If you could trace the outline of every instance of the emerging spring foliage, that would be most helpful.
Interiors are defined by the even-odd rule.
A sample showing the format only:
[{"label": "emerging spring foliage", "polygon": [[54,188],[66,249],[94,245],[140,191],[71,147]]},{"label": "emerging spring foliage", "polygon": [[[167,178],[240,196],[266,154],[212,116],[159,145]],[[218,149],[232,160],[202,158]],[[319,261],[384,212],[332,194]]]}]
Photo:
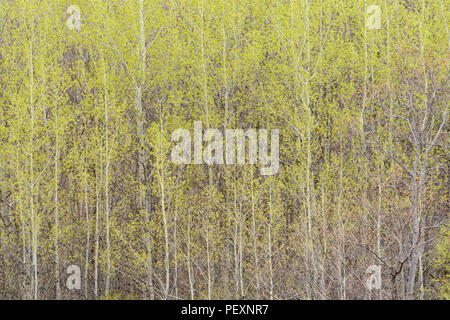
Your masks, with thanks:
[{"label": "emerging spring foliage", "polygon": [[[0,0],[0,299],[222,299],[226,298],[273,299],[428,299],[449,298],[448,191],[449,3],[443,0],[126,0]],[[194,121],[201,121],[204,129],[217,128],[223,135],[227,129],[279,130],[279,169],[275,175],[260,175],[261,164],[210,165],[198,164],[179,165],[171,162],[172,133],[179,128],[192,132]],[[367,266],[380,266],[382,285],[370,291],[366,288]],[[78,266],[82,279],[70,290],[66,287],[67,267]]]}]

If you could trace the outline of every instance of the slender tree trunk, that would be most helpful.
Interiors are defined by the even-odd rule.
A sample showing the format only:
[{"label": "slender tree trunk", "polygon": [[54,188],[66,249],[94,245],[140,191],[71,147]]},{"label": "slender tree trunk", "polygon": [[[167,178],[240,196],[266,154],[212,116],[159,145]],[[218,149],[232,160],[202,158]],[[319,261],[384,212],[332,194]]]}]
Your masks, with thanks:
[{"label": "slender tree trunk", "polygon": [[269,274],[269,296],[270,300],[273,300],[274,296],[274,290],[273,271],[273,265],[272,258],[273,260],[272,245],[272,224],[273,220],[272,203],[272,186],[270,181],[269,183],[269,213],[268,234],[268,246]]},{"label": "slender tree trunk", "polygon": [[345,300],[346,296],[345,279],[345,250],[344,243],[345,245],[344,236],[344,224],[342,216],[342,209],[343,177],[343,159],[342,142],[341,138],[341,143],[339,171],[339,178],[338,187],[339,191],[337,208],[338,226],[338,235],[337,248],[338,252],[337,265],[339,292],[340,299]]},{"label": "slender tree trunk", "polygon": [[234,267],[235,289],[235,295],[236,299],[239,299],[240,285],[239,259],[239,227],[237,209],[237,200],[236,181],[234,181],[234,236],[233,244],[234,254]]},{"label": "slender tree trunk", "polygon": [[251,197],[252,202],[251,206],[252,218],[252,233],[253,247],[253,251],[255,267],[256,289],[257,298],[260,299],[261,297],[261,279],[259,262],[258,251],[258,243],[257,232],[256,223],[255,208],[254,189],[254,185],[252,180],[252,196],[251,194],[252,198]]},{"label": "slender tree trunk", "polygon": [[109,131],[109,122],[108,99],[107,79],[106,64],[105,57],[103,57],[103,64],[104,72],[103,76],[104,96],[104,100],[105,134],[105,186],[104,184],[105,192],[105,198],[104,203],[105,209],[106,231],[106,261],[107,269],[106,273],[105,290],[105,294],[108,294],[110,289],[111,269],[111,254],[110,231],[110,219],[109,196],[109,168],[110,164]]},{"label": "slender tree trunk", "polygon": [[194,294],[194,281],[192,272],[191,261],[191,237],[190,233],[191,227],[191,212],[189,208],[188,210],[188,214],[187,235],[187,267],[189,284],[190,298],[192,300],[194,300],[195,295]]},{"label": "slender tree trunk", "polygon": [[[376,227],[376,250],[378,257],[381,257],[381,227],[382,205],[382,199],[383,195],[382,188],[382,176],[384,165],[384,156],[381,157],[381,162],[379,166],[378,183],[378,205]],[[378,290],[378,299],[381,300],[382,295],[381,297],[382,290]]]},{"label": "slender tree trunk", "polygon": [[417,247],[419,239],[419,234],[420,230],[419,226],[418,205],[418,201],[420,193],[420,184],[418,171],[421,154],[421,147],[420,143],[416,145],[417,150],[416,153],[416,158],[414,164],[412,180],[411,216],[411,221],[412,225],[411,229],[412,233],[411,238],[411,248],[412,252],[409,267],[408,280],[406,286],[406,299],[414,299],[414,290],[416,275],[417,265],[419,254]]},{"label": "slender tree trunk", "polygon": [[320,281],[321,295],[322,299],[327,299],[327,289],[325,284],[326,282],[326,264],[328,244],[327,241],[327,227],[326,204],[326,198],[325,194],[324,185],[322,185],[322,228],[323,248],[323,252],[321,262],[321,277]]},{"label": "slender tree trunk", "polygon": [[175,202],[174,223],[173,232],[174,252],[174,276],[173,283],[174,281],[175,299],[177,300],[179,299],[178,292],[178,247],[177,232],[177,228],[178,208],[177,201],[175,198]]},{"label": "slender tree trunk", "polygon": [[[164,159],[162,159],[161,164],[162,167],[160,171],[160,181],[161,201],[161,205],[163,220],[164,231],[165,251],[165,255],[164,262],[166,277],[164,297],[166,299],[168,298],[170,285],[170,267],[169,254],[170,256],[169,247],[168,225],[167,216],[165,202],[166,193],[165,192],[165,181],[164,177],[165,173],[164,163]],[[163,132],[162,121],[161,121],[160,144],[160,149],[161,147],[160,153],[162,157],[164,157],[163,153],[162,136]]]},{"label": "slender tree trunk", "polygon": [[87,170],[88,162],[87,155],[85,156],[84,183],[84,199],[85,207],[86,229],[86,244],[85,255],[84,290],[85,299],[88,299],[88,288],[89,262],[90,240],[90,235],[91,229],[89,215],[88,189],[88,174]]},{"label": "slender tree trunk", "polygon": [[98,177],[98,166],[96,172],[96,205],[95,228],[95,246],[94,277],[94,294],[95,298],[98,298],[99,292],[98,293],[99,283],[99,270],[98,266],[99,254],[99,237],[100,237],[99,233],[100,203],[100,195],[103,177],[103,164],[100,160],[100,177]]},{"label": "slender tree trunk", "polygon": [[[16,160],[16,179],[18,182],[18,188],[20,225],[22,241],[22,258],[24,279],[23,280],[23,285],[25,290],[24,295],[24,299],[30,299],[30,287],[27,283],[30,276],[28,272],[29,268],[30,268],[27,257],[27,244],[29,241],[27,235],[27,220],[24,215],[23,204],[23,192],[22,175],[20,171],[20,166],[19,149],[20,145],[19,124],[17,127]],[[20,113],[17,108],[16,116],[20,120]]]},{"label": "slender tree trunk", "polygon": [[33,277],[34,299],[38,300],[39,296],[38,289],[38,276],[37,253],[38,248],[37,239],[38,236],[37,219],[34,206],[34,156],[33,147],[34,149],[34,127],[35,123],[34,88],[34,81],[33,48],[34,37],[33,33],[30,42],[30,79],[30,94],[29,98],[31,123],[30,146],[30,184],[29,188],[30,192],[30,200],[32,239],[32,249]]},{"label": "slender tree trunk", "polygon": [[55,164],[54,168],[55,170],[55,175],[54,179],[55,179],[54,191],[55,195],[54,197],[55,217],[55,236],[54,240],[55,250],[55,270],[56,292],[56,299],[59,300],[61,299],[60,274],[60,265],[59,244],[58,239],[59,241],[59,215],[58,192],[58,171],[59,153],[59,149],[58,116],[58,107],[56,107],[55,114],[55,127],[56,125],[55,132]]}]

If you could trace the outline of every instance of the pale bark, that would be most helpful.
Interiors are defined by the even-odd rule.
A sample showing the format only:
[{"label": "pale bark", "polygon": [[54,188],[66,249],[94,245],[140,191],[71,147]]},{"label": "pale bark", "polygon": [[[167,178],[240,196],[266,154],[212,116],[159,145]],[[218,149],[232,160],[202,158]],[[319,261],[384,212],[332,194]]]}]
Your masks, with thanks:
[{"label": "pale bark", "polygon": [[[165,248],[164,246],[165,255],[164,262],[166,277],[165,285],[164,298],[167,299],[169,294],[170,280],[170,274],[169,253],[170,255],[169,249],[168,228],[167,213],[166,215],[165,200],[166,195],[165,190],[164,169],[163,160],[162,162],[162,167],[160,171],[160,180],[161,202],[161,207],[163,219],[164,232]],[[162,149],[162,131],[160,135],[161,156],[163,156]]]},{"label": "pale bark", "polygon": [[268,233],[268,249],[269,271],[269,296],[270,300],[273,300],[274,296],[274,290],[273,269],[273,262],[272,241],[272,224],[273,220],[272,203],[272,186],[270,181],[269,183],[269,212]]},{"label": "pale bark", "polygon": [[251,197],[251,201],[252,201],[251,205],[252,219],[252,234],[253,252],[255,267],[256,290],[257,298],[260,299],[261,297],[261,279],[259,262],[258,251],[258,243],[257,232],[256,221],[255,206],[254,185],[252,181]]},{"label": "pale bark", "polygon": [[58,191],[58,175],[59,149],[58,116],[58,109],[56,106],[55,115],[55,150],[54,177],[55,181],[54,190],[55,195],[54,198],[55,222],[55,234],[54,238],[55,254],[55,270],[56,292],[56,299],[59,300],[61,299],[60,269],[59,241],[59,214]]},{"label": "pale bark", "polygon": [[103,165],[101,160],[100,163],[100,178],[98,175],[98,165],[96,171],[96,204],[95,227],[95,251],[94,256],[95,254],[94,265],[94,294],[95,298],[98,298],[99,292],[98,293],[99,285],[99,248],[100,242],[99,244],[100,237],[99,233],[100,213],[100,194],[102,186],[103,172]]},{"label": "pale bark", "polygon": [[35,110],[34,101],[34,80],[33,47],[34,35],[32,32],[32,36],[30,42],[30,62],[29,60],[30,68],[29,76],[30,86],[30,92],[29,99],[30,109],[31,123],[30,144],[29,149],[30,147],[29,157],[30,155],[30,180],[29,185],[30,199],[31,221],[31,229],[32,237],[31,241],[32,251],[33,279],[33,291],[34,299],[38,300],[39,296],[38,289],[38,274],[37,255],[38,245],[37,241],[38,235],[37,219],[35,211],[34,194],[34,151],[33,153],[34,141]]},{"label": "pale bark", "polygon": [[91,229],[89,215],[88,189],[88,185],[87,158],[87,154],[85,157],[84,184],[84,199],[85,207],[86,229],[86,242],[85,255],[84,290],[84,294],[86,299],[88,299],[88,288],[89,262],[90,240],[90,235]]},{"label": "pale bark", "polygon": [[111,269],[111,254],[110,231],[110,219],[109,196],[109,172],[110,160],[109,139],[108,134],[109,136],[109,123],[108,100],[107,83],[106,64],[104,60],[103,70],[104,74],[103,73],[104,99],[105,132],[105,156],[106,160],[105,167],[105,198],[104,203],[105,209],[106,231],[106,261],[107,267],[106,274],[105,289],[105,293],[108,294],[110,289]]},{"label": "pale bark", "polygon": [[194,300],[195,295],[194,294],[194,280],[192,271],[191,260],[191,238],[190,234],[191,224],[191,212],[189,208],[188,210],[188,214],[187,235],[187,264],[188,278],[189,284],[190,300]]},{"label": "pale bark", "polygon": [[[139,201],[138,201],[140,210],[144,210],[144,219],[150,229],[150,214],[147,197],[147,193],[144,187],[146,182],[145,169],[145,162],[148,156],[144,149],[144,135],[145,131],[144,127],[145,119],[144,110],[142,100],[143,88],[146,71],[146,58],[147,54],[145,30],[144,7],[144,0],[139,0],[139,58],[139,69],[140,71],[139,78],[136,84],[136,92],[135,105],[137,116],[137,134],[139,147],[138,148],[138,170],[139,192]],[[147,258],[145,264],[146,279],[148,290],[149,290],[147,298],[154,299],[153,276],[152,242],[151,239],[151,230],[144,230],[144,240],[147,253]]]}]

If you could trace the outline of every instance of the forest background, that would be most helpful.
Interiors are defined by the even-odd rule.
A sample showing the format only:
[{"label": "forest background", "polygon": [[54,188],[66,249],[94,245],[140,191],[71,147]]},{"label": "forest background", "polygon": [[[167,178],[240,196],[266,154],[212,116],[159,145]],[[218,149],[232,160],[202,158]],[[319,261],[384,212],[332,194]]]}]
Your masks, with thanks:
[{"label": "forest background", "polygon": [[[448,174],[449,170],[448,127],[449,75],[449,0],[126,0],[0,0],[0,299],[449,299],[450,293]],[[178,128],[192,129],[194,121],[203,121],[203,128],[249,128],[280,129],[280,172],[274,176],[260,176],[258,165],[175,165],[170,161],[171,133]],[[368,290],[366,269],[373,264],[381,267],[382,289]],[[81,269],[81,290],[69,290],[66,285],[70,265]],[[368,5],[380,6],[380,28],[368,28],[366,22]],[[74,24],[74,11],[66,11],[71,4],[80,8],[81,24]]]}]

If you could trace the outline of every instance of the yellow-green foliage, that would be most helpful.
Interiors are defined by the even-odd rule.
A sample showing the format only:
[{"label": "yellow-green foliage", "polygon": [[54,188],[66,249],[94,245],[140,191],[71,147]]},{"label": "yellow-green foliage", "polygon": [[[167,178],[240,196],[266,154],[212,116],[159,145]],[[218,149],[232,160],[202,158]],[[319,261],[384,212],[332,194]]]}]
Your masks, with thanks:
[{"label": "yellow-green foliage", "polygon": [[[0,0],[0,298],[141,299],[364,299],[372,297],[387,299],[449,297],[449,241],[435,226],[448,225],[449,2],[441,0],[96,0]],[[280,170],[275,176],[261,176],[258,165],[176,165],[171,161],[172,133],[181,127],[192,132],[194,121],[202,121],[204,128],[280,129]],[[365,286],[367,266],[375,264],[382,266],[383,290],[370,293]],[[367,5],[381,6],[381,29],[369,30],[365,23]],[[81,290],[66,289],[66,267],[77,264],[81,271]],[[67,28],[69,4],[80,7],[81,23],[79,30]],[[405,283],[414,284],[408,294]]]},{"label": "yellow-green foliage", "polygon": [[433,263],[433,267],[434,267],[436,271],[437,277],[434,281],[439,289],[439,298],[443,299],[448,300],[450,299],[450,236],[449,232],[445,232],[443,238],[437,243],[436,248],[436,257]]}]

